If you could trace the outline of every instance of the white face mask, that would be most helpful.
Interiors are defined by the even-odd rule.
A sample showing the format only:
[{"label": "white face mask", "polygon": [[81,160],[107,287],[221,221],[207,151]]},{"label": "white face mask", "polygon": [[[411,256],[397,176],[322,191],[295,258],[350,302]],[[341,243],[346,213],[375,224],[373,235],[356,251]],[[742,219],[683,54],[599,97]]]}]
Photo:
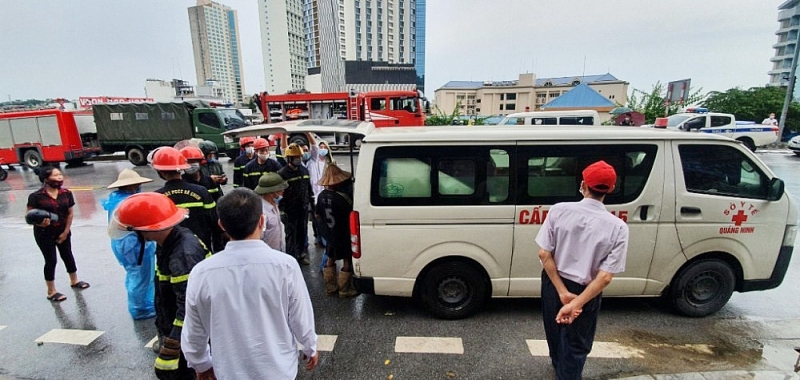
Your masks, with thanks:
[{"label": "white face mask", "polygon": [[265,161],[269,158],[269,154],[258,154],[258,158],[263,161]]},{"label": "white face mask", "polygon": [[328,154],[328,150],[326,149],[319,149],[318,154],[320,157],[324,157]]},{"label": "white face mask", "polygon": [[254,148],[252,147],[246,147],[245,149],[245,153],[249,155],[252,155],[254,152]]}]

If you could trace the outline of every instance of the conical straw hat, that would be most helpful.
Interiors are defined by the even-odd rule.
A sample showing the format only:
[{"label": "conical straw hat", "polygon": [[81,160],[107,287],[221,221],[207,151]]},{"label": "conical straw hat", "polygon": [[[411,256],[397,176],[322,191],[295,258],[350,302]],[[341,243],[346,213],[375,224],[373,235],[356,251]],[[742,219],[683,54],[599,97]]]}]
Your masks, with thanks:
[{"label": "conical straw hat", "polygon": [[326,166],[324,173],[321,178],[318,182],[318,185],[323,186],[330,186],[338,184],[344,182],[352,177],[351,173],[343,170],[339,168],[336,164],[331,163]]}]

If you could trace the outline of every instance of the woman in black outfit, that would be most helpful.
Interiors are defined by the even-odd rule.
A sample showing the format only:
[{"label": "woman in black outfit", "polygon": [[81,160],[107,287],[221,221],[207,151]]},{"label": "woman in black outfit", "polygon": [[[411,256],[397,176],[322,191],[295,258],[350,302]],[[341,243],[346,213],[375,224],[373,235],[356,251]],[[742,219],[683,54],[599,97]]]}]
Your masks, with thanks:
[{"label": "woman in black outfit", "polygon": [[89,287],[88,283],[78,280],[76,264],[71,249],[71,233],[70,229],[73,218],[74,197],[69,190],[62,188],[63,182],[63,174],[59,169],[51,166],[47,166],[40,169],[37,173],[40,180],[43,184],[42,188],[29,195],[27,209],[42,209],[58,215],[58,221],[51,221],[48,217],[40,223],[34,225],[34,238],[45,259],[44,274],[47,287],[47,298],[53,302],[59,302],[65,300],[66,296],[57,291],[54,283],[55,269],[57,261],[56,250],[57,249],[65,265],[70,278],[71,287],[77,289],[84,289]]}]

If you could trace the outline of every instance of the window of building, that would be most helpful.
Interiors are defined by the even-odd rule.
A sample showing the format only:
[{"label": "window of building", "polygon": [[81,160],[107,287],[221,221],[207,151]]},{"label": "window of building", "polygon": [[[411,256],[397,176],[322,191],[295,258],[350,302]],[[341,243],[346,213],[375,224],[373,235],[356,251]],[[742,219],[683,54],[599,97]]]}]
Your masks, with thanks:
[{"label": "window of building", "polygon": [[501,101],[505,99],[505,95],[506,94],[502,93],[498,95],[500,96],[499,97]]},{"label": "window of building", "polygon": [[512,111],[510,110],[515,110],[515,103],[508,103],[510,104],[506,104],[506,110]]},{"label": "window of building", "polygon": [[135,120],[147,120],[149,119],[149,115],[146,113],[135,112]]},{"label": "window of building", "polygon": [[516,100],[517,96],[517,94],[515,93],[510,93],[506,95],[506,99],[509,100]]}]

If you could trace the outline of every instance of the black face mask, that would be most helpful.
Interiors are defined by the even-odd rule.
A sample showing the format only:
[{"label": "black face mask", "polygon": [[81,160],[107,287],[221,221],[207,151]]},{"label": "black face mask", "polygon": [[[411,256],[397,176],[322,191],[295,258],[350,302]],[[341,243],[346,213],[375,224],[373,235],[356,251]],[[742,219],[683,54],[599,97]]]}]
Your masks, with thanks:
[{"label": "black face mask", "polygon": [[290,162],[293,166],[298,167],[301,165],[301,159],[299,158],[292,158]]},{"label": "black face mask", "polygon": [[49,186],[56,189],[60,189],[61,188],[63,184],[63,180],[61,181],[49,180],[48,178],[45,183]]}]

